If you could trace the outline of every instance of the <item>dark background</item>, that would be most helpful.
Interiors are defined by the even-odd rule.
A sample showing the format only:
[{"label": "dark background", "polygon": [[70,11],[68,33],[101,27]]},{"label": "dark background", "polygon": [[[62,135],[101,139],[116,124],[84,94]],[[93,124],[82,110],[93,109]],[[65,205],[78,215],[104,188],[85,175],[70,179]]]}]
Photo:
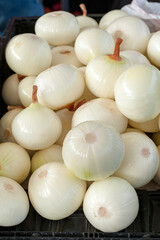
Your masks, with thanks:
[{"label": "dark background", "polygon": [[[66,8],[64,9],[70,12],[71,12],[76,15],[81,14],[81,11],[79,7],[80,3],[82,3],[82,2],[86,5],[87,11],[88,14],[99,13],[105,13],[111,10],[115,9],[119,9],[123,7],[124,5],[129,4],[133,1],[129,0],[87,0],[89,1],[85,0],[81,1],[82,0],[67,0],[61,1],[47,0],[43,0],[43,3],[45,11],[46,12],[53,10],[59,10],[62,8]],[[148,2],[160,2],[160,1],[149,0]]]}]

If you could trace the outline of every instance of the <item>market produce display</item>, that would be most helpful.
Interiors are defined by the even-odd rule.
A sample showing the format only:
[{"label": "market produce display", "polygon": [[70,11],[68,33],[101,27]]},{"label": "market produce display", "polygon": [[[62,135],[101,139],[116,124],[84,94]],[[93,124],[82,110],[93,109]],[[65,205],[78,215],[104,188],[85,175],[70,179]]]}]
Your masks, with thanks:
[{"label": "market produce display", "polygon": [[[0,226],[14,226],[24,221],[31,205],[40,216],[49,220],[59,220],[67,218],[81,208],[85,217],[92,226],[99,231],[110,233],[122,231],[133,223],[139,213],[139,202],[137,190],[153,181],[160,184],[160,150],[160,74],[159,67],[160,31],[151,33],[146,23],[141,19],[119,10],[109,12],[101,18],[99,23],[94,19],[88,16],[84,5],[82,5],[83,15],[77,17],[66,11],[57,11],[45,14],[37,19],[35,23],[35,33],[24,33],[16,35],[9,40],[5,50],[5,56],[7,64],[13,72],[4,82],[2,86],[2,97],[4,102],[8,107],[8,111],[0,118],[0,190],[3,196],[2,203],[5,214],[5,219],[2,211],[0,215]],[[18,201],[22,214],[18,215],[16,201]],[[8,211],[13,212],[13,218],[8,218]],[[27,187],[25,191],[23,185],[24,181]]]}]

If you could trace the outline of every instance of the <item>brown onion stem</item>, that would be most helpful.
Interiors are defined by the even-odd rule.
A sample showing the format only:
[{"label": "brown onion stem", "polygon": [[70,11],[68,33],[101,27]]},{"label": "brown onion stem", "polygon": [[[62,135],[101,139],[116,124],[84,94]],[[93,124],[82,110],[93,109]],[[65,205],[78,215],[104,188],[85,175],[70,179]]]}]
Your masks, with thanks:
[{"label": "brown onion stem", "polygon": [[33,85],[32,98],[32,103],[37,103],[38,102],[37,93],[38,88],[37,85]]},{"label": "brown onion stem", "polygon": [[115,45],[114,52],[112,55],[106,55],[108,56],[112,59],[117,61],[121,61],[122,59],[119,54],[120,52],[120,44],[121,44],[123,40],[121,38],[117,38]]},{"label": "brown onion stem", "polygon": [[86,16],[87,15],[87,11],[86,7],[84,3],[82,3],[79,5],[81,9],[83,14],[81,15]]}]

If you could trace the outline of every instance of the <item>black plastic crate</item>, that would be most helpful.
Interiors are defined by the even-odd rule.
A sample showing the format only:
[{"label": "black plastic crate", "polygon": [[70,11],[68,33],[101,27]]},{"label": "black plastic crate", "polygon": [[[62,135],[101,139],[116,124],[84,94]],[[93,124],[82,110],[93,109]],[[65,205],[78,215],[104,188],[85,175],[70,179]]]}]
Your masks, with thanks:
[{"label": "black plastic crate", "polygon": [[[139,197],[140,207],[138,215],[134,222],[127,228],[122,231],[115,233],[104,233],[97,230],[89,223],[85,217],[81,208],[69,217],[61,220],[55,221],[48,220],[41,217],[33,208],[30,203],[30,210],[28,215],[26,219],[20,224],[16,226],[10,227],[0,227],[0,239],[7,240],[20,240],[18,239],[29,240],[33,239],[38,240],[63,240],[67,239],[74,240],[82,240],[84,239],[89,240],[93,239],[100,240],[123,240],[128,239],[135,240],[146,239],[144,240],[160,239],[160,190],[155,189],[155,191],[137,190],[138,195]],[[37,17],[27,17],[25,18],[12,18],[9,23],[4,33],[4,37],[0,41],[0,86],[1,88],[4,81],[12,72],[9,68],[5,60],[5,48],[8,42],[14,35],[27,32],[34,33],[34,27]],[[1,111],[0,109],[1,117],[6,111],[6,107],[1,97]],[[101,15],[98,16],[93,14],[92,16],[99,22]]]}]

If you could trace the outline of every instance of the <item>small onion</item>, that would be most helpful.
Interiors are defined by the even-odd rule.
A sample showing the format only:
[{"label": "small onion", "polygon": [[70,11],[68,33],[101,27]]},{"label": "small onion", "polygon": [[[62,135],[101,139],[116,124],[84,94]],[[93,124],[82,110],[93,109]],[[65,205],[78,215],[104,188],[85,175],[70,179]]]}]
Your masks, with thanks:
[{"label": "small onion", "polygon": [[0,146],[0,175],[3,176],[8,177],[18,182],[18,183],[22,183],[27,177],[29,175],[31,163],[30,165],[30,157],[26,150],[24,148],[17,144],[15,143],[7,142],[5,143],[1,143]]},{"label": "small onion", "polygon": [[55,65],[64,63],[71,64],[79,68],[80,67],[84,65],[78,60],[78,59],[75,53],[74,47],[70,46],[59,46],[52,48],[51,53],[52,51],[52,61],[51,66],[54,66]]},{"label": "small onion", "polygon": [[116,102],[119,109],[127,118],[136,122],[145,122],[154,119],[160,112],[160,74],[157,68],[150,64],[144,64],[135,64],[131,66],[122,73],[118,79],[115,85],[114,91],[115,97]]},{"label": "small onion", "polygon": [[63,162],[62,155],[62,148],[61,146],[57,144],[54,144],[48,148],[41,150],[35,152],[32,157],[31,162],[31,171],[32,173],[38,168],[42,165],[46,163],[55,161],[58,162]]},{"label": "small onion", "polygon": [[80,4],[80,7],[83,13],[82,15],[76,16],[76,18],[78,21],[80,28],[80,30],[84,29],[88,27],[98,27],[98,22],[93,18],[89,16],[87,16],[87,10],[85,4],[81,3],[83,4]]},{"label": "small onion", "polygon": [[6,60],[10,68],[16,73],[20,74],[24,76],[35,76],[49,67],[50,67],[52,58],[51,50],[48,43],[43,39],[42,38],[31,33],[23,33],[15,36],[9,41],[6,47],[5,54]]},{"label": "small onion", "polygon": [[121,46],[121,50],[135,50],[143,54],[145,54],[147,49],[148,42],[150,37],[150,31],[148,25],[141,19],[135,16],[128,15],[117,19],[110,24],[106,29],[107,32],[115,39],[116,39],[119,37],[123,39],[123,42]]},{"label": "small onion", "polygon": [[64,11],[54,11],[45,14],[38,18],[35,25],[35,34],[39,36],[46,40],[49,44],[54,45],[66,45],[74,41],[78,34],[80,29],[79,24],[75,16],[72,14],[68,12]]},{"label": "small onion", "polygon": [[21,106],[22,104],[18,95],[18,89],[19,81],[18,76],[17,74],[13,74],[9,76],[4,82],[2,86],[2,97],[4,101],[7,105],[17,106]]},{"label": "small onion", "polygon": [[23,222],[27,216],[29,211],[29,200],[27,195],[24,189],[15,181],[9,178],[0,176],[0,204],[1,208],[0,215],[0,226],[9,227],[17,225]]},{"label": "small onion", "polygon": [[159,59],[160,51],[160,30],[156,32],[152,34],[152,35],[148,43],[147,50],[147,55],[152,64],[153,64],[157,67],[160,67],[160,57]]},{"label": "small onion", "polygon": [[124,156],[124,144],[122,140],[121,136],[116,129],[109,125],[102,124],[102,122],[98,121],[86,121],[79,124],[70,130],[66,136],[63,143],[62,150],[62,156],[65,164],[67,168],[79,178],[85,180],[90,181],[101,180],[111,175],[119,168]]},{"label": "small onion", "polygon": [[127,127],[128,121],[128,120],[119,110],[117,106],[115,101],[111,99],[103,98],[96,98],[85,103],[76,110],[73,115],[72,122],[72,127],[73,127],[85,121],[96,121],[96,120],[105,122],[105,123],[114,127],[119,133],[123,133]]},{"label": "small onion", "polygon": [[116,42],[114,52],[113,54],[105,55],[101,55],[96,57],[89,62],[86,68],[86,73],[85,71],[86,79],[86,84],[89,89],[95,96],[100,97],[110,98],[114,99],[114,88],[117,80],[121,73],[125,71],[130,65],[129,61],[124,57],[119,56],[120,45],[122,41],[122,39],[118,38]]},{"label": "small onion", "polygon": [[129,15],[128,14],[128,13],[120,9],[113,9],[115,10],[111,10],[104,14],[101,18],[99,23],[99,27],[103,29],[105,29],[115,20],[121,17]]},{"label": "small onion", "polygon": [[52,163],[47,163],[43,165],[35,171],[31,176],[29,182],[28,188],[29,198],[33,206],[38,213],[43,217],[47,219],[53,220],[57,220],[65,218],[69,216],[75,212],[79,208],[82,203],[86,189],[86,182],[77,178],[67,169],[63,163],[55,162],[50,162]]},{"label": "small onion", "polygon": [[87,28],[80,33],[77,37],[75,41],[75,51],[76,55],[80,62],[81,62],[85,65],[87,65],[89,61],[95,57],[100,55],[103,54],[112,54],[113,52],[115,43],[112,36],[104,30],[101,30],[103,29],[92,27],[94,28]]},{"label": "small onion", "polygon": [[117,232],[122,230],[128,227],[135,219],[138,213],[139,207],[139,202],[137,194],[133,187],[126,181],[120,178],[114,177],[108,177],[106,180],[99,181],[92,183],[86,192],[84,199],[83,206],[83,210],[86,217],[89,222],[97,229],[103,232]]},{"label": "small onion", "polygon": [[32,95],[33,85],[36,77],[34,76],[28,76],[30,77],[26,77],[21,80],[18,86],[18,95],[24,107],[28,107],[31,104],[32,100]]},{"label": "small onion", "polygon": [[141,133],[135,132],[129,132],[121,135],[124,143],[125,145],[125,153],[123,161],[121,165],[118,170],[114,173],[114,175],[122,178],[129,182],[134,188],[138,188],[143,186],[150,182],[154,177],[158,169],[159,161],[159,157],[157,148],[153,141],[146,135]]},{"label": "small onion", "polygon": [[13,136],[11,127],[12,123],[13,120],[16,115],[22,111],[22,108],[16,108],[14,109],[13,109],[7,112],[1,117],[0,126],[0,142],[15,142],[15,140]]},{"label": "small onion", "polygon": [[38,97],[39,103],[45,106],[54,110],[57,110],[63,108],[68,105],[72,103],[79,98],[80,98],[84,91],[85,85],[84,79],[83,75],[79,69],[74,66],[70,64],[59,64],[57,65],[52,67],[44,71],[36,77],[35,81],[35,85],[39,86],[38,87]]},{"label": "small onion", "polygon": [[12,124],[12,132],[15,139],[17,143],[18,143],[25,148],[29,150],[40,150],[49,147],[56,142],[59,137],[61,134],[62,129],[62,125],[60,120],[57,114],[52,110],[38,103],[37,94],[37,87],[35,84],[33,87],[32,102],[28,107],[23,110],[13,119]]}]

